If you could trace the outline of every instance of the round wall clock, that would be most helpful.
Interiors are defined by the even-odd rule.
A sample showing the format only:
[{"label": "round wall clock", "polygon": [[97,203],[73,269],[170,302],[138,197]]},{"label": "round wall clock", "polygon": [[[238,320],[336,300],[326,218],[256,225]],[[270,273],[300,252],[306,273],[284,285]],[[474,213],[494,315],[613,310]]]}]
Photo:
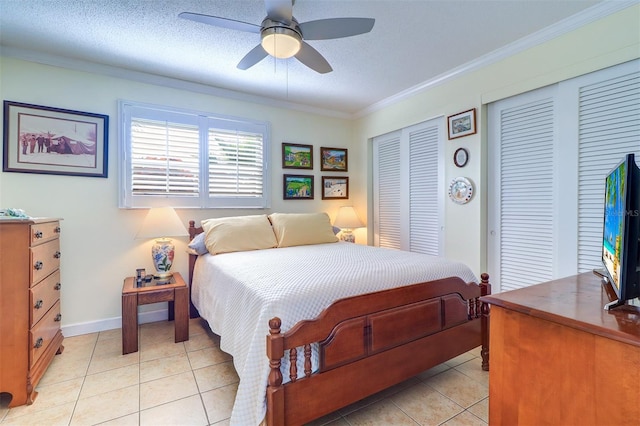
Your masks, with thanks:
[{"label": "round wall clock", "polygon": [[449,196],[454,203],[461,204],[465,204],[470,201],[473,195],[474,188],[470,180],[464,177],[455,177],[452,181],[449,186]]},{"label": "round wall clock", "polygon": [[469,157],[468,152],[465,148],[458,148],[455,152],[453,157],[455,165],[460,168],[465,166],[467,164],[468,160]]}]

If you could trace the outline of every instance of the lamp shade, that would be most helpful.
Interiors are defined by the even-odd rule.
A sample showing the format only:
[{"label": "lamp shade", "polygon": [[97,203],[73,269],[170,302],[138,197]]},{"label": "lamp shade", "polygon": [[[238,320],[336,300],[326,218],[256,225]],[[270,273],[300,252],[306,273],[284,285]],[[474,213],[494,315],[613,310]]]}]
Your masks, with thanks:
[{"label": "lamp shade", "polygon": [[336,218],[334,222],[334,226],[341,228],[349,229],[360,228],[365,226],[360,219],[359,219],[355,210],[352,206],[342,206],[339,210]]},{"label": "lamp shade", "polygon": [[175,211],[172,207],[161,207],[157,208],[151,208],[149,211],[135,237],[141,239],[146,238],[158,238],[175,237],[188,236],[188,232]]}]

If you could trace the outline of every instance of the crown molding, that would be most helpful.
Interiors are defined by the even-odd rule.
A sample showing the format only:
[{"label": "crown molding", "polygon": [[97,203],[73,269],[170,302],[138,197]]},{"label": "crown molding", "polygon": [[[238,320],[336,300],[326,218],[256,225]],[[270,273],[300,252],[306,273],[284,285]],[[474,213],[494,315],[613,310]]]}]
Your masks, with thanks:
[{"label": "crown molding", "polygon": [[59,56],[43,52],[6,46],[0,46],[0,55],[56,67],[109,76],[143,83],[199,93],[223,98],[269,106],[336,118],[351,119],[351,114],[314,107],[307,105],[270,98],[188,81],[165,76],[126,69],[93,62]]},{"label": "crown molding", "polygon": [[603,18],[640,3],[640,0],[606,0],[557,23],[515,41],[503,47],[462,65],[424,82],[396,94],[373,104],[364,109],[353,114],[352,118],[357,119],[402,101],[429,89],[460,76],[474,71],[556,38]]}]

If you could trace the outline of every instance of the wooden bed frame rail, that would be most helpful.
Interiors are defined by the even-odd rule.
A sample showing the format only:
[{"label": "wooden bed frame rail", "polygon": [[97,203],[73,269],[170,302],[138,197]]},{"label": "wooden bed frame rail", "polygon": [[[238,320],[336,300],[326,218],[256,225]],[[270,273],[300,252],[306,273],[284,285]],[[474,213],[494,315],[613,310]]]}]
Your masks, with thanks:
[{"label": "wooden bed frame rail", "polygon": [[[489,370],[489,306],[479,298],[492,293],[488,274],[482,274],[480,284],[466,283],[455,277],[391,289],[338,300],[322,312],[316,319],[299,322],[285,334],[281,332],[281,320],[277,317],[269,320],[269,333],[266,337],[266,350],[270,368],[267,391],[266,425],[298,425],[311,421],[410,378],[423,371],[480,346],[483,370]],[[288,356],[290,363],[288,382],[284,384],[281,368],[283,356]],[[196,256],[189,255],[189,289],[190,293]],[[191,239],[204,230],[189,220],[189,232]],[[303,357],[303,378],[298,378],[297,363],[298,357]],[[192,318],[200,316],[190,298],[190,314]],[[313,366],[313,351],[317,351],[317,360]]]},{"label": "wooden bed frame rail", "polygon": [[[308,422],[389,387],[465,352],[481,346],[482,368],[488,371],[488,308],[478,298],[490,292],[489,276],[483,273],[481,285],[467,284],[457,278],[450,278],[372,293],[340,300],[331,305],[316,319],[299,323],[287,333],[280,333],[281,320],[275,317],[269,322],[270,330],[267,339],[267,353],[271,367],[267,391],[267,425],[296,425]],[[289,382],[284,384],[280,368],[282,359],[288,352],[290,363]],[[318,342],[319,365],[311,366],[311,345]],[[296,364],[300,351],[304,359],[304,377],[299,379]]]}]

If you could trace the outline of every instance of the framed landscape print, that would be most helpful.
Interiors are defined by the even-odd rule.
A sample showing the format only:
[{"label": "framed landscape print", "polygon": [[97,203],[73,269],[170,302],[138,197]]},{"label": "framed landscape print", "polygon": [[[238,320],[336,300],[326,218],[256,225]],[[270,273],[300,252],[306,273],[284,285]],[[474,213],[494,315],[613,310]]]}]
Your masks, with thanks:
[{"label": "framed landscape print", "polygon": [[462,112],[448,117],[448,139],[454,139],[460,137],[471,135],[476,133],[476,123],[475,108]]},{"label": "framed landscape print", "polygon": [[314,176],[285,174],[283,177],[283,200],[300,199],[314,199]]},{"label": "framed landscape print", "polygon": [[8,101],[4,101],[4,136],[3,171],[8,172],[39,173],[107,178],[108,140],[108,115],[91,113]]},{"label": "framed landscape print", "polygon": [[282,143],[282,168],[305,169],[313,170],[313,146],[300,144]]},{"label": "framed landscape print", "polygon": [[322,199],[349,199],[349,177],[329,177],[323,176],[322,179]]},{"label": "framed landscape print", "polygon": [[348,150],[343,148],[334,148],[320,147],[321,161],[321,171],[348,171]]}]

